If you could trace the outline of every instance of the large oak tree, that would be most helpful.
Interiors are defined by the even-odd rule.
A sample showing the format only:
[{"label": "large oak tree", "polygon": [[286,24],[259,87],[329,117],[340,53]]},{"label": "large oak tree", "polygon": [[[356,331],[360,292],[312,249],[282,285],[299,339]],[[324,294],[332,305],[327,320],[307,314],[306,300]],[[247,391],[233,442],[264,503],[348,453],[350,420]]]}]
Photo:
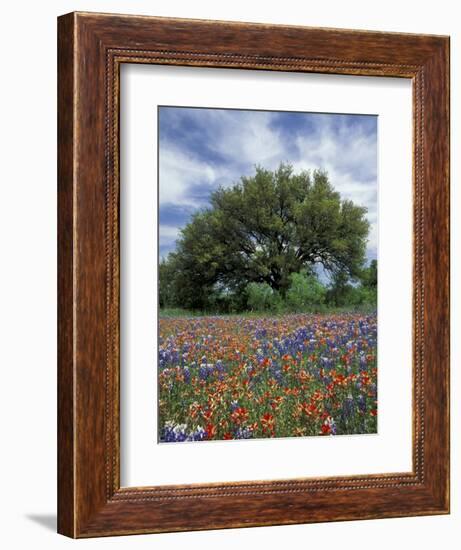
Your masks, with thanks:
[{"label": "large oak tree", "polygon": [[184,307],[204,307],[208,302],[210,295],[218,289],[224,292],[240,293],[249,282],[264,282],[284,296],[290,282],[290,274],[303,270],[313,272],[315,264],[320,264],[333,277],[339,274],[352,279],[358,278],[364,265],[366,245],[369,228],[365,208],[343,199],[330,182],[326,172],[320,171],[295,173],[290,165],[282,163],[276,171],[270,171],[257,166],[255,176],[241,178],[240,182],[228,188],[220,188],[211,194],[210,207],[196,213],[181,233],[176,249],[161,266],[161,283],[170,294],[176,297],[175,301]]}]

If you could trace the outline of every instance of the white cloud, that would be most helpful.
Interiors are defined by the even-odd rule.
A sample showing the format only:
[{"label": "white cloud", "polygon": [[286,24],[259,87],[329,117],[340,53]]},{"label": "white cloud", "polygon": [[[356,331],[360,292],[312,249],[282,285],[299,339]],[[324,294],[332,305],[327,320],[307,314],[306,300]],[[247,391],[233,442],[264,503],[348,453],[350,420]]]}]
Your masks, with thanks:
[{"label": "white cloud", "polygon": [[159,242],[160,246],[168,246],[173,245],[179,236],[180,228],[172,226],[161,224],[159,228]]},{"label": "white cloud", "polygon": [[201,206],[193,197],[193,188],[206,183],[210,186],[215,180],[217,175],[215,170],[208,164],[193,157],[168,143],[161,142],[159,154],[159,177],[160,181],[159,194],[160,204],[172,203],[172,204],[196,207]]},{"label": "white cloud", "polygon": [[283,142],[278,132],[269,126],[275,114],[266,112],[256,112],[214,111],[210,110],[208,115],[209,127],[214,130],[215,138],[211,142],[212,149],[222,155],[231,156],[241,164],[255,165],[260,164],[270,168],[278,164],[284,153]]}]

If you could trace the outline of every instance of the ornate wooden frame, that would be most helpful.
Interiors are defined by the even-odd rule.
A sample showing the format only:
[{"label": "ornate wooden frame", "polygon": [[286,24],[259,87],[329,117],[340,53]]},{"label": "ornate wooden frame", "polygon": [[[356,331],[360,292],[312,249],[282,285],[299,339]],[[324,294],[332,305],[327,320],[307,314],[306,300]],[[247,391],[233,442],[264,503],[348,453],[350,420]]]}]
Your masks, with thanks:
[{"label": "ornate wooden frame", "polygon": [[[59,301],[58,356],[58,531],[73,538],[110,535],[449,513],[449,37],[282,26],[83,13],[72,13],[58,18],[59,74],[58,113],[58,225]],[[361,75],[405,77],[413,80],[414,128],[414,221],[413,468],[411,472],[316,479],[310,478],[254,482],[119,488],[119,242],[118,225],[119,193],[119,71],[121,63],[143,63]]]}]

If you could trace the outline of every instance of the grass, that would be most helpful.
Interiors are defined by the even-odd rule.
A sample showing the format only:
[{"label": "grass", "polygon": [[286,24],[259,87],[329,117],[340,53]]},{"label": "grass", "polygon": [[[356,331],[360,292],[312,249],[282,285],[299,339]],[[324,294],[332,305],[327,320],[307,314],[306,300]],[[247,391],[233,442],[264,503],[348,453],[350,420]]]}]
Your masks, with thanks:
[{"label": "grass", "polygon": [[376,312],[376,304],[362,304],[360,305],[336,307],[338,306],[325,306],[325,305],[309,308],[311,309],[293,311],[286,308],[275,311],[265,310],[267,311],[254,311],[250,310],[239,312],[207,311],[203,310],[191,310],[180,308],[168,307],[159,309],[159,318],[178,318],[182,317],[189,318],[214,316],[253,318],[264,317],[277,317],[289,314],[332,314],[355,313],[371,314]]}]

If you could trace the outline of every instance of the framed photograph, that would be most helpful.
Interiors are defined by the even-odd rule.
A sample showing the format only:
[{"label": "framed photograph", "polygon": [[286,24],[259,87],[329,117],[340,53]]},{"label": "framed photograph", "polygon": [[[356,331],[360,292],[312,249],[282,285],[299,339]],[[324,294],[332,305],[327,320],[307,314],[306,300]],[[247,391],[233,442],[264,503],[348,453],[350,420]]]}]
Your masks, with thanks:
[{"label": "framed photograph", "polygon": [[71,12],[58,19],[58,268],[58,531],[70,538],[421,515],[449,514],[449,37]]}]

